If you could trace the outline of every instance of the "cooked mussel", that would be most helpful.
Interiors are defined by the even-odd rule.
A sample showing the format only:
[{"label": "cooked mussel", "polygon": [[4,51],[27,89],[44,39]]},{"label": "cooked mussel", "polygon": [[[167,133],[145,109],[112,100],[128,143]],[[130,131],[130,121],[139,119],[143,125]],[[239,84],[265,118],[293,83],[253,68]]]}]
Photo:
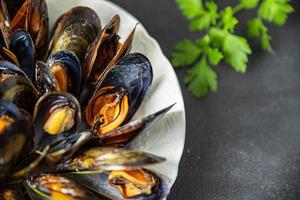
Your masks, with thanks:
[{"label": "cooked mussel", "polygon": [[9,61],[17,65],[18,66],[20,66],[18,59],[14,53],[12,52],[7,48],[1,45],[0,46],[0,60]]},{"label": "cooked mussel", "polygon": [[70,159],[73,154],[79,150],[83,145],[87,143],[93,139],[93,135],[91,131],[85,131],[74,135],[72,135],[57,142],[50,146],[50,149],[46,158],[46,160],[47,164],[52,165],[57,164],[60,162],[66,161],[66,160]]},{"label": "cooked mussel", "polygon": [[35,47],[32,39],[29,33],[26,31],[19,29],[17,30],[11,34],[11,41],[9,47],[10,50],[15,54],[18,59],[20,66],[21,69],[26,73],[30,80],[34,83],[35,79],[35,68],[36,56]]},{"label": "cooked mussel", "polygon": [[109,71],[105,77],[105,79],[97,84],[96,88],[85,110],[85,117],[86,121],[98,135],[103,135],[117,128],[125,122],[131,119],[131,118],[138,108],[151,85],[153,76],[152,67],[149,60],[143,55],[138,53],[128,55],[122,59],[113,67]]},{"label": "cooked mussel", "polygon": [[88,90],[87,93],[94,88],[98,81],[104,76],[105,72],[111,68],[115,63],[130,51],[133,39],[135,28],[134,29],[123,43],[123,44],[119,42],[120,37],[118,34],[120,23],[120,19],[119,15],[115,15],[109,22],[102,31],[97,37],[89,50],[86,56],[86,62],[83,68],[84,85],[83,89]]},{"label": "cooked mussel", "polygon": [[33,118],[35,126],[36,132],[36,136],[35,141],[36,145],[40,148],[47,145],[50,145],[69,136],[77,133],[80,124],[81,118],[81,113],[79,104],[74,96],[70,94],[61,92],[52,92],[46,94],[39,99],[35,106]]},{"label": "cooked mussel", "polygon": [[50,92],[57,91],[57,86],[58,84],[56,79],[54,75],[48,65],[41,61],[39,61],[36,63],[35,78],[36,87],[39,93],[39,96],[43,96],[45,94]]},{"label": "cooked mussel", "polygon": [[0,184],[5,178],[9,178],[14,171],[15,166],[20,159],[22,159],[25,153],[30,153],[33,148],[33,133],[31,127],[31,122],[27,120],[22,115],[18,108],[12,103],[8,101],[0,100]]},{"label": "cooked mussel", "polygon": [[26,0],[16,14],[13,19],[11,25],[11,30],[14,31],[18,29],[23,29],[27,31],[31,36],[34,42],[35,47],[37,51],[38,57],[41,57],[46,49],[47,42],[49,30],[49,20],[47,6],[45,0]]},{"label": "cooked mussel", "polygon": [[47,63],[52,73],[56,79],[57,85],[56,91],[68,92],[72,94],[77,97],[78,97],[80,92],[82,75],[81,66],[80,62],[76,55],[72,52],[71,51],[63,50],[64,51],[59,51],[53,54],[48,58]]},{"label": "cooked mussel", "polygon": [[161,200],[166,198],[169,192],[168,186],[165,180],[161,177],[152,171],[141,168],[140,169],[130,170],[123,170],[109,171],[97,174],[75,175],[70,174],[66,175],[76,182],[81,184],[87,188],[110,199],[117,200],[129,199],[136,200]]},{"label": "cooked mussel", "polygon": [[0,0],[0,42],[1,46],[8,48],[10,41],[9,42],[10,30],[10,20],[6,5],[4,1],[5,0]]},{"label": "cooked mussel", "polygon": [[29,196],[34,200],[84,200],[88,199],[93,200],[105,200],[101,196],[89,191],[82,186],[68,178],[64,177],[60,175],[50,174],[43,174],[39,176],[32,177],[24,182],[24,185],[27,191]]},{"label": "cooked mussel", "polygon": [[92,147],[94,148],[89,148],[63,163],[58,166],[58,171],[68,172],[81,173],[88,174],[88,173],[92,174],[109,170],[113,170],[134,169],[159,163],[165,160],[164,158],[147,153],[139,151],[130,150],[123,148],[101,147]]},{"label": "cooked mussel", "polygon": [[99,19],[96,13],[91,9],[87,7],[75,7],[67,12],[60,18],[53,36],[50,45],[49,53],[50,55],[62,50],[67,50],[72,52],[76,54],[79,59],[81,63],[84,63],[84,59],[89,46],[94,40],[101,29],[101,24]]},{"label": "cooked mussel", "polygon": [[116,129],[109,132],[105,134],[97,136],[101,139],[101,141],[102,145],[107,146],[111,145],[120,146],[124,146],[126,145],[133,139],[138,135],[148,133],[173,106],[174,105],[171,105],[154,113],[147,116],[127,123],[121,126]]},{"label": "cooked mussel", "polygon": [[24,73],[17,69],[17,67],[13,65],[13,64],[6,61],[0,61],[1,68],[0,87],[0,98],[4,100],[10,101],[14,103],[20,108],[29,112],[29,113],[33,113],[33,109],[38,96],[38,94],[33,84],[32,83]]}]

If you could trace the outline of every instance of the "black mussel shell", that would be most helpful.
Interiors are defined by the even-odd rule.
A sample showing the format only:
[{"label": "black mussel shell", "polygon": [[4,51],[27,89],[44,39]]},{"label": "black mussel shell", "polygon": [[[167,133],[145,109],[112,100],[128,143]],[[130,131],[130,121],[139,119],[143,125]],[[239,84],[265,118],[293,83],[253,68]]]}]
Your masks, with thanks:
[{"label": "black mussel shell", "polygon": [[47,7],[46,0],[29,0],[30,4],[28,6],[26,18],[26,27],[34,42],[38,57],[41,58],[44,54],[45,51],[48,43],[49,27],[49,20],[48,11]]},{"label": "black mussel shell", "polygon": [[17,105],[17,107],[18,107],[27,111],[30,113],[33,113],[33,109],[38,97],[38,94],[35,88],[32,83],[28,78],[27,76],[21,75],[17,75],[7,74],[3,76],[1,76],[0,87],[0,98],[4,100],[10,101]]},{"label": "black mussel shell", "polygon": [[20,64],[21,69],[26,73],[30,80],[34,83],[35,77],[35,68],[36,56],[35,47],[32,39],[29,33],[26,31],[20,29],[18,30],[17,30],[11,34],[11,41],[9,47],[12,52],[16,55]]},{"label": "black mussel shell", "polygon": [[43,174],[41,175],[32,177],[25,181],[24,184],[28,194],[32,199],[37,200],[57,200],[64,199],[85,200],[105,200],[107,199],[88,190],[84,187],[80,185],[68,178],[60,175],[50,174]]},{"label": "black mussel shell", "polygon": [[3,47],[1,44],[0,46],[0,60],[9,61],[13,63],[18,66],[20,66],[18,59],[15,54],[8,49],[9,48]]},{"label": "black mussel shell", "polygon": [[129,108],[129,112],[127,116],[126,121],[130,120],[133,115],[136,111],[142,102],[145,96],[151,85],[153,77],[152,67],[150,62],[147,57],[139,53],[134,53],[128,55],[118,62],[110,71],[105,78],[103,82],[100,87],[113,86],[120,86],[125,88],[128,93]]},{"label": "black mussel shell", "polygon": [[[65,50],[64,51],[60,51],[53,54],[48,58],[47,63],[52,71],[52,72],[55,76],[55,74],[58,70],[62,70],[64,71],[62,72],[66,74],[67,81],[66,79],[67,85],[67,90],[64,92],[68,92],[72,94],[77,97],[78,97],[80,92],[81,86],[82,74],[81,65],[79,60],[75,54],[69,51]],[[57,82],[61,78],[63,78],[58,75]]]},{"label": "black mussel shell", "polygon": [[[155,179],[156,184],[153,186],[151,190],[151,194],[147,194],[134,196],[130,198],[125,198],[118,189],[114,187],[110,184],[109,177],[110,171],[96,174],[82,174],[78,175],[72,174],[67,175],[68,177],[76,182],[77,182],[89,189],[110,199],[117,200],[129,199],[134,200],[162,200],[166,198],[169,193],[169,188],[165,180],[155,173],[148,170],[142,169],[143,170],[147,173],[151,174]],[[120,184],[121,187],[123,183],[120,182],[115,184]]]},{"label": "black mussel shell", "polygon": [[110,21],[103,30],[97,37],[88,51],[86,57],[86,62],[84,68],[83,66],[84,72],[84,78],[87,83],[95,84],[98,78],[105,69],[113,59],[117,53],[118,49],[120,36],[118,36],[118,32],[120,24],[120,19],[119,15],[115,15]]},{"label": "black mussel shell", "polygon": [[52,40],[50,44],[50,48],[49,53],[50,55],[62,50],[68,50],[76,54],[82,64],[84,63],[85,55],[90,45],[95,39],[98,34],[101,30],[101,25],[100,20],[95,12],[91,9],[87,7],[83,7],[79,6],[73,8],[67,12],[60,18],[53,36]]},{"label": "black mussel shell", "polygon": [[[16,31],[17,29],[21,29],[25,30],[30,34],[40,59],[42,57],[47,45],[49,29],[49,19],[48,14],[47,5],[45,0],[32,0],[20,1],[16,0],[12,6],[10,2],[8,3],[13,19],[11,23],[11,30]],[[22,5],[18,4],[22,3]],[[16,9],[18,9],[17,11],[16,13]]]},{"label": "black mussel shell", "polygon": [[8,49],[10,41],[9,35],[10,37],[10,18],[7,9],[6,4],[4,0],[1,0],[0,3],[0,44]]},{"label": "black mussel shell", "polygon": [[53,92],[46,94],[39,99],[35,106],[33,118],[35,126],[35,130],[36,134],[35,141],[37,148],[41,148],[47,145],[51,145],[71,135],[77,134],[81,120],[81,113],[80,106],[78,102],[74,96],[68,93],[60,92]]},{"label": "black mussel shell", "polygon": [[[96,87],[91,98],[90,98],[85,111],[85,117],[86,121],[98,135],[106,133],[112,129],[107,127],[114,126],[119,126],[129,121],[142,102],[151,85],[153,76],[152,67],[150,62],[144,55],[137,53],[127,55],[127,56],[122,59],[113,67],[109,70],[103,81],[99,82]],[[120,108],[117,117],[113,116],[105,116],[104,112],[106,112],[102,104],[110,106],[112,105],[116,108]],[[113,120],[109,121],[110,117],[114,117]]]},{"label": "black mussel shell", "polygon": [[12,175],[15,165],[23,158],[33,150],[33,140],[34,134],[32,130],[32,125],[31,121],[24,117],[17,107],[13,103],[8,101],[0,100],[0,152],[0,182],[5,178],[9,178],[8,176]]},{"label": "black mussel shell", "polygon": [[127,144],[134,138],[138,135],[150,132],[151,130],[160,120],[173,106],[174,105],[171,105],[154,113],[147,116],[143,118],[132,121],[108,133],[101,135],[97,136],[101,139],[102,144],[106,146],[111,145],[124,146]]},{"label": "black mussel shell", "polygon": [[94,148],[89,148],[79,153],[75,156],[69,160],[65,162],[60,164],[57,169],[58,171],[67,172],[89,174],[93,174],[109,170],[122,170],[126,169],[127,170],[140,168],[160,163],[166,160],[161,157],[151,154],[139,151],[129,150],[124,148],[102,147],[92,147]]},{"label": "black mussel shell", "polygon": [[47,164],[52,165],[65,161],[71,158],[75,152],[77,152],[82,146],[90,141],[93,137],[93,135],[91,131],[86,131],[79,133],[66,138],[62,140],[57,142],[50,146],[50,149],[47,155],[46,160]]},{"label": "black mussel shell", "polygon": [[28,78],[24,71],[19,68],[19,67],[12,63],[8,61],[4,60],[2,61],[0,61],[0,74],[1,78],[2,76],[10,74],[11,75],[15,75],[23,77],[27,77]]},{"label": "black mussel shell", "polygon": [[36,64],[36,68],[35,73],[36,71],[35,78],[36,87],[39,93],[39,96],[41,96],[47,93],[54,91],[56,91],[57,86],[57,82],[55,77],[52,72],[48,66],[48,65],[41,61],[38,61]]}]

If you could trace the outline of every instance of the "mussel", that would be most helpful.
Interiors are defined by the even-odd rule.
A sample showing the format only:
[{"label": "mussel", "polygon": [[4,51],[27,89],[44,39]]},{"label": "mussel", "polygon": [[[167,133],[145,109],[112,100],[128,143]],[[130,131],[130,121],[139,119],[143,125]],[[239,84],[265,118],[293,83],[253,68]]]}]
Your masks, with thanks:
[{"label": "mussel", "polygon": [[101,29],[101,24],[97,14],[91,9],[87,7],[75,7],[66,13],[60,18],[50,44],[49,55],[55,54],[57,52],[63,50],[67,50],[72,52],[76,54],[79,59],[81,63],[84,63],[84,58],[89,46],[94,40]]},{"label": "mussel", "polygon": [[74,96],[70,94],[61,92],[51,92],[41,97],[36,104],[34,111],[33,118],[36,130],[35,144],[40,148],[41,148],[47,145],[50,145],[73,134],[77,134],[81,119],[81,113],[80,106],[78,102]]},{"label": "mussel", "polygon": [[125,124],[105,134],[97,136],[101,139],[101,141],[102,145],[109,146],[109,145],[120,146],[124,146],[126,145],[134,138],[139,134],[147,133],[151,131],[152,129],[156,124],[174,105],[174,104],[170,106],[169,106],[158,111],[143,118],[138,119]]},{"label": "mussel", "polygon": [[43,95],[51,92],[58,91],[58,85],[57,80],[56,78],[47,64],[41,61],[39,61],[36,63],[35,74],[35,80],[37,91],[38,89],[39,96],[43,96]]},{"label": "mussel", "polygon": [[128,170],[124,170],[108,171],[100,173],[94,174],[74,175],[76,174],[66,174],[69,178],[91,190],[108,198],[108,199],[119,200],[129,199],[136,200],[161,200],[166,198],[169,192],[169,188],[165,180],[160,176],[152,171],[141,168],[142,169]]},{"label": "mussel", "polygon": [[24,185],[27,190],[29,195],[32,199],[39,200],[84,200],[88,199],[93,200],[105,200],[105,198],[101,198],[101,196],[94,193],[88,190],[66,177],[60,175],[50,174],[44,174],[32,177],[24,182]]},{"label": "mussel", "polygon": [[49,67],[57,82],[56,91],[68,92],[72,94],[77,97],[79,97],[79,95],[81,87],[82,73],[81,66],[80,62],[76,55],[72,52],[67,50],[63,50],[57,52],[53,54],[48,58],[47,63]]},{"label": "mussel", "polygon": [[24,155],[24,150],[30,152],[33,148],[33,136],[29,125],[30,121],[25,120],[17,107],[12,103],[4,100],[0,100],[0,182],[10,174],[8,173],[12,173],[14,168],[16,164]]},{"label": "mussel", "polygon": [[32,39],[29,33],[23,30],[19,29],[12,33],[11,36],[9,48],[16,56],[18,59],[20,66],[21,69],[26,73],[30,80],[34,83],[35,79],[35,70],[36,56],[35,47]]},{"label": "mussel", "polygon": [[148,59],[144,55],[137,53],[127,55],[127,56],[122,59],[113,67],[110,70],[103,81],[98,83],[85,111],[85,118],[88,123],[98,135],[103,135],[117,128],[125,122],[131,119],[131,118],[138,108],[151,85],[153,76],[152,67]]},{"label": "mussel", "polygon": [[134,169],[138,167],[143,167],[163,162],[165,160],[164,158],[147,153],[143,152],[130,150],[123,148],[101,147],[88,148],[90,149],[85,150],[79,154],[63,163],[58,166],[58,171],[83,173],[85,174],[90,173],[92,174],[109,170]]},{"label": "mussel", "polygon": [[46,49],[49,30],[49,20],[47,6],[45,0],[25,0],[25,1],[14,17],[11,23],[11,30],[14,31],[18,29],[23,29],[27,31],[31,36],[34,42],[35,47],[37,51],[38,57],[42,57]]},{"label": "mussel", "polygon": [[10,41],[9,42],[10,30],[10,20],[6,5],[4,1],[5,0],[1,0],[0,3],[0,44],[5,47],[8,48]]},{"label": "mussel", "polygon": [[90,93],[101,79],[104,78],[106,72],[119,60],[124,56],[128,54],[131,48],[135,31],[135,27],[123,43],[120,43],[120,37],[118,34],[120,23],[120,19],[119,15],[115,15],[108,23],[103,30],[97,37],[89,49],[86,56],[86,61],[83,67],[83,89],[85,93],[90,94]]},{"label": "mussel", "polygon": [[38,94],[34,86],[27,76],[16,66],[6,61],[0,61],[0,69],[2,69],[0,80],[0,98],[4,100],[10,101],[14,103],[20,108],[29,112],[29,113],[33,113],[33,110],[37,97]]},{"label": "mussel", "polygon": [[[11,7],[8,13],[4,0],[0,0],[0,199],[25,199],[42,200],[51,199],[58,200],[109,199],[160,200],[165,198],[169,191],[166,181],[163,177],[147,168],[165,161],[165,158],[148,153],[131,149],[135,137],[139,134],[151,133],[152,127],[171,109],[173,105],[164,108],[148,116],[133,120],[132,119],[150,89],[153,77],[152,67],[148,57],[139,53],[130,53],[136,27],[122,43],[118,34],[120,25],[120,16],[114,16],[102,30],[100,20],[95,12],[90,8],[81,6],[73,8],[60,16],[55,25],[50,44],[47,43],[48,27],[48,16],[46,0],[19,0],[16,15]],[[44,54],[45,46],[49,46],[49,51]],[[85,121],[80,120],[83,113]],[[14,20],[10,21],[9,13]],[[39,166],[44,160],[44,165]]]}]

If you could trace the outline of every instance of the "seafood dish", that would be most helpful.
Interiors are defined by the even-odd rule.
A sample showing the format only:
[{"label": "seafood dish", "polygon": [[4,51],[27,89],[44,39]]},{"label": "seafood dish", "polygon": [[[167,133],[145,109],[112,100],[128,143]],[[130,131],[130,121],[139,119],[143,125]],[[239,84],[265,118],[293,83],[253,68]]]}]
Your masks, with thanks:
[{"label": "seafood dish", "polygon": [[128,147],[136,136],[150,131],[174,105],[171,105],[147,116],[135,120],[133,117],[150,90],[153,78],[153,70],[150,60],[142,53],[130,53],[137,26],[133,27],[125,40],[121,40],[119,32],[121,21],[120,15],[114,15],[107,24],[103,25],[96,12],[92,8],[81,6],[73,7],[58,18],[53,28],[49,29],[49,19],[46,0],[26,0],[9,9],[4,0],[0,0],[0,199],[9,200],[31,199],[36,200],[82,200],[86,199],[99,200],[119,200],[123,199],[144,200],[156,200],[165,199],[170,192],[166,179],[160,174],[148,168],[164,162],[165,158],[145,152],[132,149]]}]

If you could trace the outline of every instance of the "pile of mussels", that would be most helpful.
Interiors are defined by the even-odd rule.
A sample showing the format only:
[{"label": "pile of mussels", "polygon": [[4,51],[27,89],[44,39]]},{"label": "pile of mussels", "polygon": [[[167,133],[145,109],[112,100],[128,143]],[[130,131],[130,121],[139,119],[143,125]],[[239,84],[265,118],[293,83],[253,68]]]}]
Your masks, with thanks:
[{"label": "pile of mussels", "polygon": [[124,42],[120,43],[118,32],[121,18],[116,14],[103,29],[97,15],[92,9],[85,7],[75,7],[59,17],[51,34],[49,30],[47,6],[45,0],[26,0],[14,15],[8,10],[4,1],[0,0],[0,58],[0,199],[46,199],[61,200],[132,199],[145,200],[164,199],[169,191],[165,180],[155,172],[145,169],[150,165],[161,163],[166,159],[154,155],[125,148],[140,133],[149,130],[172,106],[138,120],[131,120],[149,90],[153,77],[152,67],[148,59],[140,53],[130,53],[135,30],[132,31]]}]

